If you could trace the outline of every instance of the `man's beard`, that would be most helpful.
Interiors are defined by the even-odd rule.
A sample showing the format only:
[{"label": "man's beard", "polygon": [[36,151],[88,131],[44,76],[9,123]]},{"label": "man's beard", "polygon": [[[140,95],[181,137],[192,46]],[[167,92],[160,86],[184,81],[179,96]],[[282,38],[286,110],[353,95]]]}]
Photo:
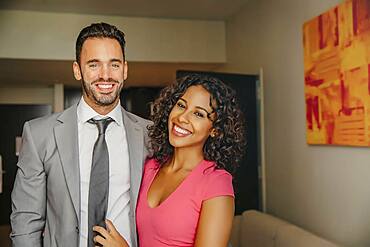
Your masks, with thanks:
[{"label": "man's beard", "polygon": [[[82,76],[82,84],[83,90],[87,97],[94,100],[95,103],[101,106],[108,106],[114,103],[119,96],[121,91],[123,87],[123,82],[121,83],[118,81],[111,78],[108,78],[108,80],[105,80],[101,78],[97,79],[90,83],[86,82]],[[93,85],[97,82],[103,82],[116,83],[118,86],[117,90],[109,94],[103,94],[99,93],[95,90]]]}]

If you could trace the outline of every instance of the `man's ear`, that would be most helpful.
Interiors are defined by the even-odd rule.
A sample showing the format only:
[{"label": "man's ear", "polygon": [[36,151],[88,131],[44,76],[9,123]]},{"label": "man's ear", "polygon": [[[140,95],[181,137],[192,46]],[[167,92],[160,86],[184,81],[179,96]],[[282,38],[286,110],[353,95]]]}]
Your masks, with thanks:
[{"label": "man's ear", "polygon": [[123,72],[124,80],[126,80],[128,76],[128,66],[127,61],[124,61],[123,67],[124,71]]},{"label": "man's ear", "polygon": [[75,79],[79,81],[80,80],[82,79],[82,75],[81,70],[79,65],[75,60],[73,63],[73,71]]}]

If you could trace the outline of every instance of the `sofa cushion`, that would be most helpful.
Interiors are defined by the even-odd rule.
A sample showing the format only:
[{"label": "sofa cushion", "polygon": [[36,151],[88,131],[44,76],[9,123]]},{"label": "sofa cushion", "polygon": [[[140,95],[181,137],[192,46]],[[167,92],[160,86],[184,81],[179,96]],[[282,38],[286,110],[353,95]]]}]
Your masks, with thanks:
[{"label": "sofa cushion", "polygon": [[277,233],[278,228],[290,224],[273,216],[253,210],[248,210],[241,215],[243,216],[240,229],[240,245],[235,246],[250,247],[274,247],[274,244]]},{"label": "sofa cushion", "polygon": [[315,235],[294,225],[288,225],[282,227],[277,230],[276,241],[276,247],[313,247],[311,246],[320,247],[338,247],[334,244]]}]

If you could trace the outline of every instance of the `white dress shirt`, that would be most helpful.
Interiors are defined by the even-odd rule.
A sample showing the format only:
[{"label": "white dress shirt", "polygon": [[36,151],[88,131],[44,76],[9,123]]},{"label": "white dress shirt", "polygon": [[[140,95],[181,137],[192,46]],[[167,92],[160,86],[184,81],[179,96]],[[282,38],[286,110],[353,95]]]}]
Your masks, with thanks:
[{"label": "white dress shirt", "polygon": [[130,200],[129,192],[130,188],[130,173],[128,148],[125,129],[123,124],[122,113],[120,104],[117,105],[111,112],[104,116],[98,114],[86,103],[82,96],[77,108],[78,133],[79,151],[80,177],[80,220],[80,247],[87,247],[88,227],[88,201],[90,174],[92,161],[93,147],[98,136],[98,130],[96,126],[87,122],[90,118],[98,119],[110,117],[114,120],[107,128],[105,136],[109,154],[109,194],[108,201],[107,218],[112,221],[116,228],[131,246],[129,214],[130,208],[129,206]]}]

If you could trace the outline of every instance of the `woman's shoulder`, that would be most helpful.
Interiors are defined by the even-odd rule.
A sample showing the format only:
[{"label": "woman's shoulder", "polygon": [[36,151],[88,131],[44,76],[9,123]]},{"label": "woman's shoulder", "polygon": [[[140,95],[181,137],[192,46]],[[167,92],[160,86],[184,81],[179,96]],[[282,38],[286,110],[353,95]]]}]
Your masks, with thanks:
[{"label": "woman's shoulder", "polygon": [[203,201],[214,197],[219,196],[225,195],[234,197],[234,194],[232,182],[233,179],[231,174],[225,170],[216,168],[215,162],[209,161],[205,161],[202,165],[202,169],[203,193]]},{"label": "woman's shoulder", "polygon": [[145,170],[151,169],[155,169],[159,168],[159,163],[153,158],[147,158],[144,165],[145,166]]},{"label": "woman's shoulder", "polygon": [[143,182],[151,181],[151,180],[158,170],[159,166],[157,161],[155,159],[147,158],[144,164],[143,172],[142,176]]},{"label": "woman's shoulder", "polygon": [[209,179],[212,178],[216,177],[220,177],[231,178],[232,180],[232,175],[227,171],[225,169],[221,169],[216,167],[216,163],[214,161],[210,161],[204,160],[203,163],[202,167],[203,175]]}]

